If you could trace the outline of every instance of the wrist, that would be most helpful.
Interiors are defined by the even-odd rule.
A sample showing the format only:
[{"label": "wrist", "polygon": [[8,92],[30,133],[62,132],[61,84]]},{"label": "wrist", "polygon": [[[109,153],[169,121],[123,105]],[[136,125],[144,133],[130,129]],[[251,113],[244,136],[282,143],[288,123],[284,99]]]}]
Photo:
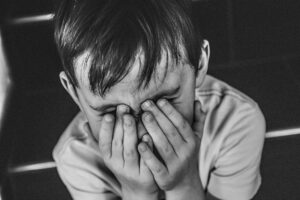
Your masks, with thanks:
[{"label": "wrist", "polygon": [[158,200],[159,193],[157,192],[150,192],[152,193],[138,191],[137,193],[137,191],[133,191],[123,190],[122,192],[123,196],[122,200],[142,200],[140,199],[147,200]]},{"label": "wrist", "polygon": [[183,200],[187,199],[192,200],[205,200],[204,190],[202,184],[200,180],[200,178],[187,182],[182,184],[175,187],[171,190],[167,191],[165,191],[166,197],[167,200]]}]

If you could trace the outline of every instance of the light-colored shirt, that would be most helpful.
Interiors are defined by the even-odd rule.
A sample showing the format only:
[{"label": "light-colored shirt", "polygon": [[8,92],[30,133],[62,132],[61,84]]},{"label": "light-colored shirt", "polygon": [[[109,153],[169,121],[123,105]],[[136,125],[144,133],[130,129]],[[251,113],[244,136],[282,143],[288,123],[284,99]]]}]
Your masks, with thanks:
[{"label": "light-colored shirt", "polygon": [[[256,103],[248,97],[225,83],[211,76],[207,75],[201,87],[195,89],[196,100],[199,100],[206,115],[201,142],[197,159],[199,164],[199,176],[205,190],[207,190],[214,196],[221,199],[239,200],[250,199],[255,195],[261,183],[260,164],[265,135],[265,120],[261,111]],[[88,124],[87,120],[83,114],[79,113],[70,124],[62,135],[53,152],[53,156],[56,162],[59,175],[71,194],[74,200],[106,200],[119,199],[121,195],[121,186],[113,174],[105,165],[102,159],[97,142],[85,126]]]}]

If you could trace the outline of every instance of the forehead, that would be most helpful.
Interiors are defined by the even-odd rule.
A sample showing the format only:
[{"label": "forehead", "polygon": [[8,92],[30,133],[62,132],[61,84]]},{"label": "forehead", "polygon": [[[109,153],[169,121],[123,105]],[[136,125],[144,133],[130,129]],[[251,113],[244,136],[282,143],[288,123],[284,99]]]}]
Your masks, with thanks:
[{"label": "forehead", "polygon": [[178,73],[178,69],[175,65],[174,60],[169,58],[167,53],[165,52],[162,53],[162,56],[160,61],[155,68],[154,73],[153,73],[150,81],[147,87],[139,87],[140,83],[140,79],[142,68],[144,61],[144,54],[140,52],[141,53],[138,53],[134,62],[132,62],[132,66],[131,70],[127,76],[119,83],[119,87],[123,86],[128,87],[129,87],[132,93],[136,93],[154,90],[156,90],[167,84],[170,80],[170,78],[174,79]]},{"label": "forehead", "polygon": [[[168,57],[168,52],[164,51],[162,53],[161,59],[157,66],[155,71],[150,81],[148,86],[145,88],[139,86],[139,81],[140,75],[144,61],[144,55],[141,50],[136,56],[134,61],[130,62],[131,67],[130,72],[119,82],[110,89],[104,97],[108,96],[116,91],[120,92],[121,91],[125,92],[129,92],[133,94],[144,93],[155,91],[161,88],[169,87],[168,85],[176,82],[179,78],[182,69],[182,65],[184,65],[184,60],[176,64],[174,60]],[[89,76],[89,72],[91,64],[91,61],[88,50],[78,57],[74,62],[76,76],[78,79],[80,88],[86,91],[90,90]]]}]

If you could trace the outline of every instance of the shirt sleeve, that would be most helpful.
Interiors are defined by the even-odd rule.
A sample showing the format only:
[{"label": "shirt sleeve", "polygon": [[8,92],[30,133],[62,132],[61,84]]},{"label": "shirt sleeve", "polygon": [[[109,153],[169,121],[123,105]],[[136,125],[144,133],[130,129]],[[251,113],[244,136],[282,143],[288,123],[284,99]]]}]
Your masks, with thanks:
[{"label": "shirt sleeve", "polygon": [[[119,200],[121,199],[112,192],[108,190],[104,190],[105,187],[99,188],[99,190],[93,190],[93,187],[90,182],[87,181],[87,178],[94,176],[85,171],[80,172],[73,169],[67,169],[68,167],[64,166],[66,167],[61,167],[57,169],[60,176],[60,177],[64,183],[72,197],[73,200]],[[104,183],[99,183],[99,186],[103,184]]]},{"label": "shirt sleeve", "polygon": [[65,150],[53,155],[56,162],[58,174],[68,190],[74,200],[119,200],[120,198],[116,189],[117,182],[109,170],[103,165],[99,162],[92,151],[84,150],[85,146],[81,142],[73,140],[63,149]]},{"label": "shirt sleeve", "polygon": [[227,129],[220,149],[216,158],[213,171],[211,173],[208,187],[208,191],[213,195],[221,199],[239,200],[250,199],[255,195],[261,183],[260,169],[259,169],[265,134],[265,120],[263,115],[258,106],[247,106],[239,109],[230,119],[230,128]]}]

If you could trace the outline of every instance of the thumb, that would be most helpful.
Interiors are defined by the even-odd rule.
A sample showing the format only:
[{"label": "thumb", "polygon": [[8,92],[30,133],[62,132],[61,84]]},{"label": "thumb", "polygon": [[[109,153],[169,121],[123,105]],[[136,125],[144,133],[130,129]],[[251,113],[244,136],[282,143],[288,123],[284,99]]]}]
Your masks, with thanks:
[{"label": "thumb", "polygon": [[194,121],[192,126],[194,131],[195,131],[199,138],[201,138],[203,134],[204,125],[206,116],[206,114],[201,108],[201,104],[198,100],[194,102]]}]

